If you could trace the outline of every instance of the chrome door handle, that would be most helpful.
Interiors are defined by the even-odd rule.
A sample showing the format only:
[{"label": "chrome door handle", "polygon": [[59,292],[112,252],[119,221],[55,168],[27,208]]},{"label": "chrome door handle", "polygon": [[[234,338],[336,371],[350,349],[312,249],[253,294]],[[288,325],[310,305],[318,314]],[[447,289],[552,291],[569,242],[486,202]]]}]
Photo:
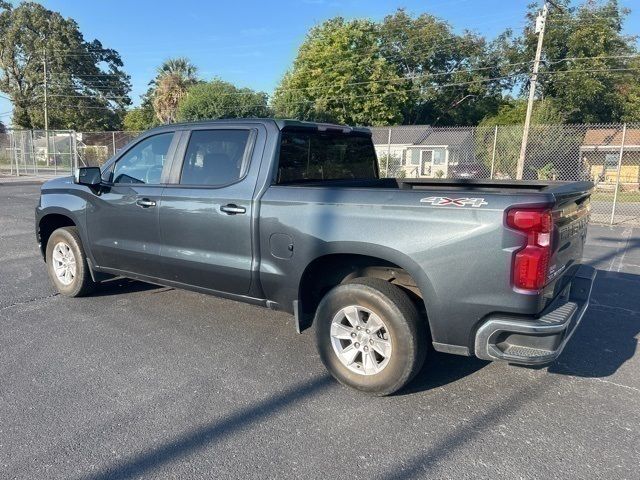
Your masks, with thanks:
[{"label": "chrome door handle", "polygon": [[242,214],[246,213],[246,208],[244,207],[238,206],[234,204],[229,204],[220,207],[221,211],[230,215]]},{"label": "chrome door handle", "polygon": [[138,199],[136,203],[139,206],[143,208],[147,208],[156,206],[156,202],[148,199],[146,198],[142,198],[144,199]]}]

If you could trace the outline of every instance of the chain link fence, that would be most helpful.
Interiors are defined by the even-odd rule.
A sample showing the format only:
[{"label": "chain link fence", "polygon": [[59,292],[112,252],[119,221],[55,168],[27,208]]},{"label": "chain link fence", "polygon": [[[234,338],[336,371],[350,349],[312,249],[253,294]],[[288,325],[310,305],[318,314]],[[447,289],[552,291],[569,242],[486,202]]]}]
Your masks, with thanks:
[{"label": "chain link fence", "polygon": [[[539,125],[531,126],[524,164],[522,179],[550,181],[559,180],[570,181],[589,180],[596,184],[592,202],[592,221],[599,223],[640,225],[640,124],[582,124],[578,125]],[[516,179],[523,130],[523,126],[465,127],[396,126],[371,128],[382,175],[388,177]]]},{"label": "chain link fence", "polygon": [[100,166],[128,143],[139,135],[139,132],[91,132],[28,130],[10,130],[0,135],[0,175],[29,176],[37,175],[42,176],[49,176],[68,175],[78,166]]},{"label": "chain link fence", "polygon": [[[592,202],[592,221],[599,223],[640,225],[640,124],[583,124],[579,125],[537,125],[531,127],[522,176],[524,180],[590,180],[596,184]],[[382,175],[386,177],[516,179],[523,130],[521,126],[475,127],[433,127],[417,125],[371,128]],[[90,132],[23,130],[10,130],[0,135],[0,175],[68,175],[78,166],[99,166],[139,135],[140,132]]]}]

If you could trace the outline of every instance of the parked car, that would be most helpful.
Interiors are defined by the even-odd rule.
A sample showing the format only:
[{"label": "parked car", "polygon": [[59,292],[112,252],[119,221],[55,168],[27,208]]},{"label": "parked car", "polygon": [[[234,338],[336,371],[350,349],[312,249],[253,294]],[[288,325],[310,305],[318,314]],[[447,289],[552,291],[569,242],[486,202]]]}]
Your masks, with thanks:
[{"label": "parked car", "polygon": [[478,163],[461,163],[449,167],[450,176],[453,178],[489,178],[490,172],[486,165]]},{"label": "parked car", "polygon": [[317,348],[326,367],[341,383],[379,395],[391,394],[405,385],[421,369],[429,348],[442,352],[524,364],[547,364],[559,355],[587,309],[595,271],[580,263],[587,227],[592,183],[533,182],[403,179],[380,178],[370,132],[362,128],[293,121],[262,119],[215,121],[160,126],[141,135],[101,167],[79,168],[74,177],[54,179],[43,184],[35,220],[37,237],[52,282],[61,294],[73,297],[89,294],[99,282],[116,275],[206,293],[293,313],[298,332],[315,322]]}]

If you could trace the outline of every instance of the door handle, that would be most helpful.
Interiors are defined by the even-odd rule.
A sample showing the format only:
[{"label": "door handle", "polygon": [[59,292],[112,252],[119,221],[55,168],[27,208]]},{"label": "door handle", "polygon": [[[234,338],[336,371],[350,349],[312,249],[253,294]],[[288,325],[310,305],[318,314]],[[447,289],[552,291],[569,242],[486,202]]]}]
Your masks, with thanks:
[{"label": "door handle", "polygon": [[147,208],[156,206],[156,202],[147,198],[141,198],[143,199],[138,199],[136,203],[137,205],[143,208]]},{"label": "door handle", "polygon": [[220,207],[220,210],[225,213],[229,215],[243,214],[246,213],[246,208],[233,204],[229,204]]}]

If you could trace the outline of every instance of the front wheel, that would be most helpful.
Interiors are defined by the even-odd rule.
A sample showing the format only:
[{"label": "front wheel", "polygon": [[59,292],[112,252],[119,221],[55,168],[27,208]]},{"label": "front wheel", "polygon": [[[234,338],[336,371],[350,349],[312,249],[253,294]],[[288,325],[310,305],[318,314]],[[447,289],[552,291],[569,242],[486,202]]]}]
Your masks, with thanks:
[{"label": "front wheel", "polygon": [[52,233],[47,242],[46,255],[47,266],[49,275],[54,285],[60,294],[71,297],[87,295],[95,288],[95,283],[92,278],[79,234],[76,227],[64,227],[56,230]]},{"label": "front wheel", "polygon": [[407,295],[398,287],[380,279],[372,278],[359,278],[333,288],[323,299],[317,310],[315,319],[317,347],[322,361],[331,374],[342,384],[380,396],[392,394],[408,383],[418,372],[423,365],[426,354],[426,324]]}]

